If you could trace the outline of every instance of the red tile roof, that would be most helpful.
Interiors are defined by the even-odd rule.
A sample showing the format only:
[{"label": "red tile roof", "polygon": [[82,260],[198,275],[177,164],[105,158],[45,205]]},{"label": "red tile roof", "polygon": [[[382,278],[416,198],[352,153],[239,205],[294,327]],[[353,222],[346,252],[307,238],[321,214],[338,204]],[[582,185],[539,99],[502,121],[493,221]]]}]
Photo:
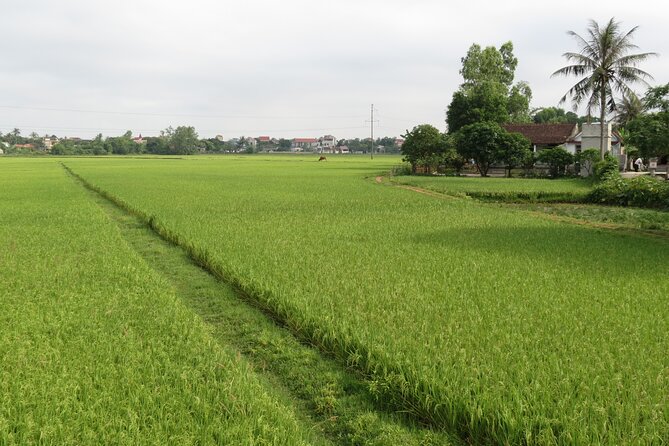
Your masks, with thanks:
[{"label": "red tile roof", "polygon": [[502,127],[509,132],[516,133],[520,133],[530,140],[532,144],[537,144],[558,145],[563,144],[578,132],[578,128],[576,124],[503,124]]},{"label": "red tile roof", "polygon": [[293,139],[293,142],[298,143],[317,143],[318,141],[318,139],[314,138],[297,138]]}]

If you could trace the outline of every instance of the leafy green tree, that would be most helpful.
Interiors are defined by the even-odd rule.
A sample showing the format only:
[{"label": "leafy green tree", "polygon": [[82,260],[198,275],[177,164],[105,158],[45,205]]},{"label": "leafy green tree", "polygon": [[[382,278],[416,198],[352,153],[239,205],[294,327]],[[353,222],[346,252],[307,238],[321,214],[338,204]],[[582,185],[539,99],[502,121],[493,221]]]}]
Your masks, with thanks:
[{"label": "leafy green tree", "polygon": [[279,140],[278,151],[290,151],[291,145],[291,141],[287,139],[282,138],[280,139]]},{"label": "leafy green tree", "polygon": [[62,139],[52,147],[51,153],[54,155],[73,155],[78,154],[77,149],[73,141],[68,139]]},{"label": "leafy green tree", "polygon": [[179,126],[172,131],[169,140],[168,145],[171,154],[192,154],[199,151],[199,137],[193,126]]},{"label": "leafy green tree", "polygon": [[506,165],[507,175],[510,179],[512,169],[522,165],[532,153],[530,149],[531,143],[526,137],[519,133],[500,132],[500,144],[496,157],[498,161],[502,162]]},{"label": "leafy green tree", "polygon": [[132,132],[128,130],[123,136],[117,137],[108,138],[105,142],[105,148],[108,153],[123,155],[129,154],[136,153],[140,152],[141,148],[132,139]]},{"label": "leafy green tree", "polygon": [[492,122],[477,122],[462,127],[455,136],[455,147],[458,153],[466,159],[473,159],[481,176],[487,176],[490,166],[494,163],[500,161],[501,155],[501,150],[507,137],[508,133],[496,123]]},{"label": "leafy green tree", "polygon": [[510,41],[503,44],[499,50],[491,46],[483,49],[477,44],[473,44],[469,49],[466,56],[461,59],[462,65],[460,72],[465,81],[463,87],[471,87],[479,84],[483,82],[495,82],[510,87],[513,81],[518,60],[513,54],[513,45]]},{"label": "leafy green tree", "polygon": [[509,122],[518,123],[527,123],[531,122],[529,105],[532,97],[532,92],[527,82],[522,81],[514,85],[510,90],[507,101],[507,109],[509,117]]},{"label": "leafy green tree", "polygon": [[483,82],[474,86],[467,88],[462,88],[454,93],[452,101],[447,110],[447,121],[449,133],[456,132],[466,125],[481,122],[487,122],[504,123],[509,121],[508,104],[507,92],[505,88],[502,84],[493,82]]},{"label": "leafy green tree", "polygon": [[647,92],[642,101],[645,107],[650,113],[640,115],[630,121],[625,127],[626,131],[629,135],[628,139],[629,143],[637,148],[642,156],[647,158],[666,155],[669,155],[669,84],[651,88]]},{"label": "leafy green tree", "polygon": [[550,123],[554,124],[559,123],[581,123],[581,121],[576,113],[572,112],[566,112],[564,109],[556,107],[537,108],[532,116],[532,121],[535,123]]},{"label": "leafy green tree", "polygon": [[[632,42],[632,38],[638,26],[625,33],[620,31],[620,24],[612,18],[602,29],[594,20],[590,21],[587,40],[571,30],[567,33],[577,40],[580,52],[568,52],[563,54],[570,64],[555,71],[552,76],[575,76],[581,79],[560,99],[563,104],[570,95],[575,111],[581,103],[585,102],[588,116],[592,115],[593,110],[599,110],[599,117],[601,124],[606,122],[607,113],[615,111],[617,106],[613,93],[617,91],[624,95],[629,95],[631,91],[630,84],[653,78],[649,74],[636,67],[655,53],[647,53],[629,54],[630,51],[637,48]],[[601,125],[601,140],[600,155],[603,160],[606,151],[605,138],[605,126]]]},{"label": "leafy green tree", "polygon": [[434,126],[427,124],[423,124],[414,127],[412,130],[407,132],[403,137],[405,141],[402,147],[403,160],[410,163],[412,168],[412,173],[416,173],[416,167],[429,160],[434,160],[433,155],[440,155],[445,150],[445,143],[443,135]]},{"label": "leafy green tree", "polygon": [[572,154],[562,147],[555,147],[557,148],[545,149],[540,151],[537,156],[537,160],[548,165],[551,176],[555,178],[564,175],[566,172],[566,167],[574,163],[574,157]]},{"label": "leafy green tree", "polygon": [[529,122],[529,105],[532,93],[528,84],[524,82],[513,85],[514,73],[518,62],[513,53],[513,46],[511,42],[507,42],[498,49],[492,46],[482,49],[477,43],[471,46],[466,56],[462,58],[462,67],[460,71],[463,77],[464,81],[459,90],[455,92],[447,111],[447,124],[450,133],[454,133],[466,125],[484,121],[502,123],[511,121],[520,122]]},{"label": "leafy green tree", "polygon": [[615,118],[615,122],[620,128],[624,128],[631,121],[642,114],[644,111],[644,105],[641,99],[633,92],[629,92],[624,95],[617,105],[617,112]]},{"label": "leafy green tree", "polygon": [[669,112],[669,82],[668,84],[649,88],[643,99],[644,107],[647,110],[665,112]]},{"label": "leafy green tree", "polygon": [[151,137],[147,138],[146,149],[148,153],[155,154],[169,154],[170,149],[168,144],[170,139],[164,136],[158,137]]},{"label": "leafy green tree", "polygon": [[655,157],[669,154],[669,112],[660,112],[650,114],[642,115],[629,122],[626,128],[629,133],[629,143],[638,149],[640,154],[646,158]]}]

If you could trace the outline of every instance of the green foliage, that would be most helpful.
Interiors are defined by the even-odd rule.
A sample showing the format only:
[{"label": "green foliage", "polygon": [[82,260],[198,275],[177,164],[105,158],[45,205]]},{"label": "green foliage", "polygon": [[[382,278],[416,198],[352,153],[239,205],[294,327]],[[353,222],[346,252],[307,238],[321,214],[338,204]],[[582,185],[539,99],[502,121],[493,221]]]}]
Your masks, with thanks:
[{"label": "green foliage", "polygon": [[580,123],[581,121],[576,113],[572,112],[566,112],[564,109],[556,107],[547,107],[536,110],[532,116],[532,121],[535,123]]},{"label": "green foliage", "polygon": [[531,143],[526,137],[519,133],[515,133],[503,132],[501,138],[500,147],[498,151],[497,159],[506,165],[508,173],[507,177],[511,177],[511,170],[514,168],[528,163],[530,158],[534,158],[530,149]]},{"label": "green foliage", "polygon": [[507,101],[508,121],[515,123],[528,123],[532,121],[530,114],[529,105],[532,98],[532,92],[528,82],[520,81],[510,89]]},{"label": "green foliage", "polygon": [[646,176],[642,176],[628,179],[624,179],[619,176],[610,176],[594,187],[588,198],[589,202],[596,203],[650,208],[669,209],[669,182],[659,180]]},{"label": "green foliage", "polygon": [[439,158],[445,149],[445,143],[444,136],[434,126],[427,124],[423,124],[415,127],[404,135],[405,142],[402,146],[402,150],[403,160],[410,163],[412,167],[412,171],[416,173],[416,167],[420,165],[430,167],[438,165]]},{"label": "green foliage", "polygon": [[411,185],[447,195],[458,197],[464,196],[486,201],[513,203],[535,203],[564,202],[575,203],[584,201],[591,189],[591,183],[580,179],[564,179],[554,180],[544,179],[486,178],[428,177],[405,177],[403,178],[393,178],[394,183]]},{"label": "green foliage", "polygon": [[537,157],[537,161],[548,165],[551,176],[555,178],[566,175],[566,167],[574,163],[574,157],[572,154],[562,147],[555,147],[557,148],[546,149],[539,151]]},{"label": "green foliage", "polygon": [[[599,111],[599,122],[605,123],[607,114],[616,110],[617,106],[614,92],[626,95],[631,91],[630,84],[641,82],[651,78],[649,74],[638,68],[638,64],[657,54],[649,53],[628,54],[632,50],[638,47],[631,42],[637,27],[627,32],[620,31],[620,23],[612,18],[602,27],[592,19],[589,23],[587,39],[570,30],[569,34],[575,38],[580,49],[579,53],[569,52],[563,54],[568,61],[568,65],[554,72],[552,76],[576,76],[580,80],[561,98],[560,103],[564,103],[570,96],[575,111],[581,103],[585,102],[587,115],[592,117],[594,109]],[[602,133],[600,155],[603,159],[606,149],[603,135],[605,126],[601,126]]]},{"label": "green foliage", "polygon": [[192,154],[199,151],[199,137],[193,126],[178,126],[171,134],[168,144],[170,154],[175,154],[179,155],[186,154]]},{"label": "green foliage", "polygon": [[505,87],[498,83],[484,81],[473,86],[456,91],[453,95],[452,101],[447,110],[447,121],[449,133],[455,133],[465,126],[471,124],[482,122],[488,122],[503,123],[508,122],[509,116],[507,107],[508,103]]},{"label": "green foliage", "polygon": [[465,81],[464,86],[469,87],[485,82],[492,82],[501,84],[510,87],[513,81],[518,60],[513,54],[513,46],[512,42],[508,41],[501,46],[499,50],[492,46],[481,49],[480,45],[474,43],[469,49],[466,56],[461,59],[462,65],[460,73]]},{"label": "green foliage", "polygon": [[529,149],[530,143],[523,135],[516,133],[509,133],[494,122],[480,122],[464,126],[454,137],[454,144],[457,151],[463,159],[473,159],[481,176],[486,176],[491,165],[497,162],[505,163],[510,173],[511,169],[525,162],[531,153]]},{"label": "green foliage", "polygon": [[614,156],[609,153],[606,153],[603,160],[596,162],[594,166],[594,173],[595,177],[599,180],[605,180],[612,177],[619,177],[619,171],[620,171],[618,159]]},{"label": "green foliage", "polygon": [[517,60],[513,54],[513,46],[511,42],[507,42],[498,50],[494,47],[488,47],[482,50],[478,44],[473,44],[466,55],[462,60],[463,65],[461,71],[464,81],[459,90],[455,92],[447,111],[447,123],[449,133],[454,133],[467,125],[485,121],[503,123],[511,121],[524,122],[529,122],[529,104],[532,93],[529,85],[525,82],[520,82],[512,87]]},{"label": "green foliage", "polygon": [[581,151],[576,154],[574,158],[575,162],[579,163],[582,169],[585,169],[586,173],[586,176],[590,176],[594,174],[594,169],[595,165],[601,161],[599,149],[595,148],[589,148]]},{"label": "green foliage", "polygon": [[656,87],[649,88],[642,101],[644,108],[651,113],[640,114],[628,121],[624,131],[629,134],[628,139],[629,143],[638,149],[638,154],[644,157],[649,158],[661,156],[669,154],[669,84]]}]

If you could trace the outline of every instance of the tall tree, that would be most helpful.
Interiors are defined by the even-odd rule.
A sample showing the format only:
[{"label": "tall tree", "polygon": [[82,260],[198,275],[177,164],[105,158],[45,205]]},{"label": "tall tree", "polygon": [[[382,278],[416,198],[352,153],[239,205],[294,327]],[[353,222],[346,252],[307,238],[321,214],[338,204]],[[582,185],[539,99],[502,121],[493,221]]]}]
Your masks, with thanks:
[{"label": "tall tree", "polygon": [[581,78],[560,100],[561,104],[565,102],[568,96],[571,96],[574,110],[585,100],[587,115],[591,116],[593,110],[599,110],[601,133],[600,155],[603,159],[606,151],[605,140],[605,126],[607,113],[615,111],[617,106],[613,93],[614,91],[625,95],[631,92],[630,84],[653,78],[648,74],[636,66],[657,53],[649,53],[628,54],[639,47],[632,43],[632,38],[638,26],[625,33],[620,31],[620,24],[612,18],[603,28],[591,19],[587,32],[587,39],[572,31],[567,33],[578,41],[580,53],[568,52],[563,54],[570,64],[555,71],[552,76],[576,76]]},{"label": "tall tree", "polygon": [[630,93],[623,96],[617,105],[617,112],[615,117],[615,121],[618,126],[624,128],[631,121],[642,114],[644,111],[644,105],[640,98],[633,92]]},{"label": "tall tree", "polygon": [[642,101],[647,112],[636,117],[627,124],[626,129],[629,134],[629,143],[638,148],[642,156],[647,157],[651,157],[669,155],[669,84],[650,88],[644,97]]},{"label": "tall tree", "polygon": [[477,44],[473,44],[469,49],[466,56],[461,59],[462,65],[460,72],[464,80],[459,89],[453,95],[452,101],[448,108],[447,115],[448,132],[454,133],[464,126],[478,122],[488,122],[503,123],[511,121],[516,122],[529,122],[529,104],[532,94],[530,87],[526,82],[520,82],[513,86],[514,75],[518,60],[513,54],[513,46],[512,42],[506,42],[498,49],[492,46],[484,48]]}]

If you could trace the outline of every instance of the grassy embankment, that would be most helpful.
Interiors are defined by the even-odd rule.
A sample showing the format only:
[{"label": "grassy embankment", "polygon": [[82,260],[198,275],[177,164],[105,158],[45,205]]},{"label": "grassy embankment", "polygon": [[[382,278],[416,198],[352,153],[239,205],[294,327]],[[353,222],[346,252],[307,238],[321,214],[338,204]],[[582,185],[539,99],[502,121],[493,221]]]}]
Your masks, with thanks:
[{"label": "grassy embankment", "polygon": [[669,285],[663,278],[668,255],[666,242],[539,219],[523,213],[481,205],[469,200],[437,200],[408,191],[376,185],[360,178],[387,169],[388,160],[335,160],[324,162],[254,158],[168,160],[67,160],[67,164],[76,172],[150,219],[156,228],[186,246],[210,268],[238,285],[291,327],[372,377],[371,389],[380,399],[473,442],[561,444],[603,444],[650,443],[659,441],[669,433],[668,382],[669,314],[664,303]]}]

